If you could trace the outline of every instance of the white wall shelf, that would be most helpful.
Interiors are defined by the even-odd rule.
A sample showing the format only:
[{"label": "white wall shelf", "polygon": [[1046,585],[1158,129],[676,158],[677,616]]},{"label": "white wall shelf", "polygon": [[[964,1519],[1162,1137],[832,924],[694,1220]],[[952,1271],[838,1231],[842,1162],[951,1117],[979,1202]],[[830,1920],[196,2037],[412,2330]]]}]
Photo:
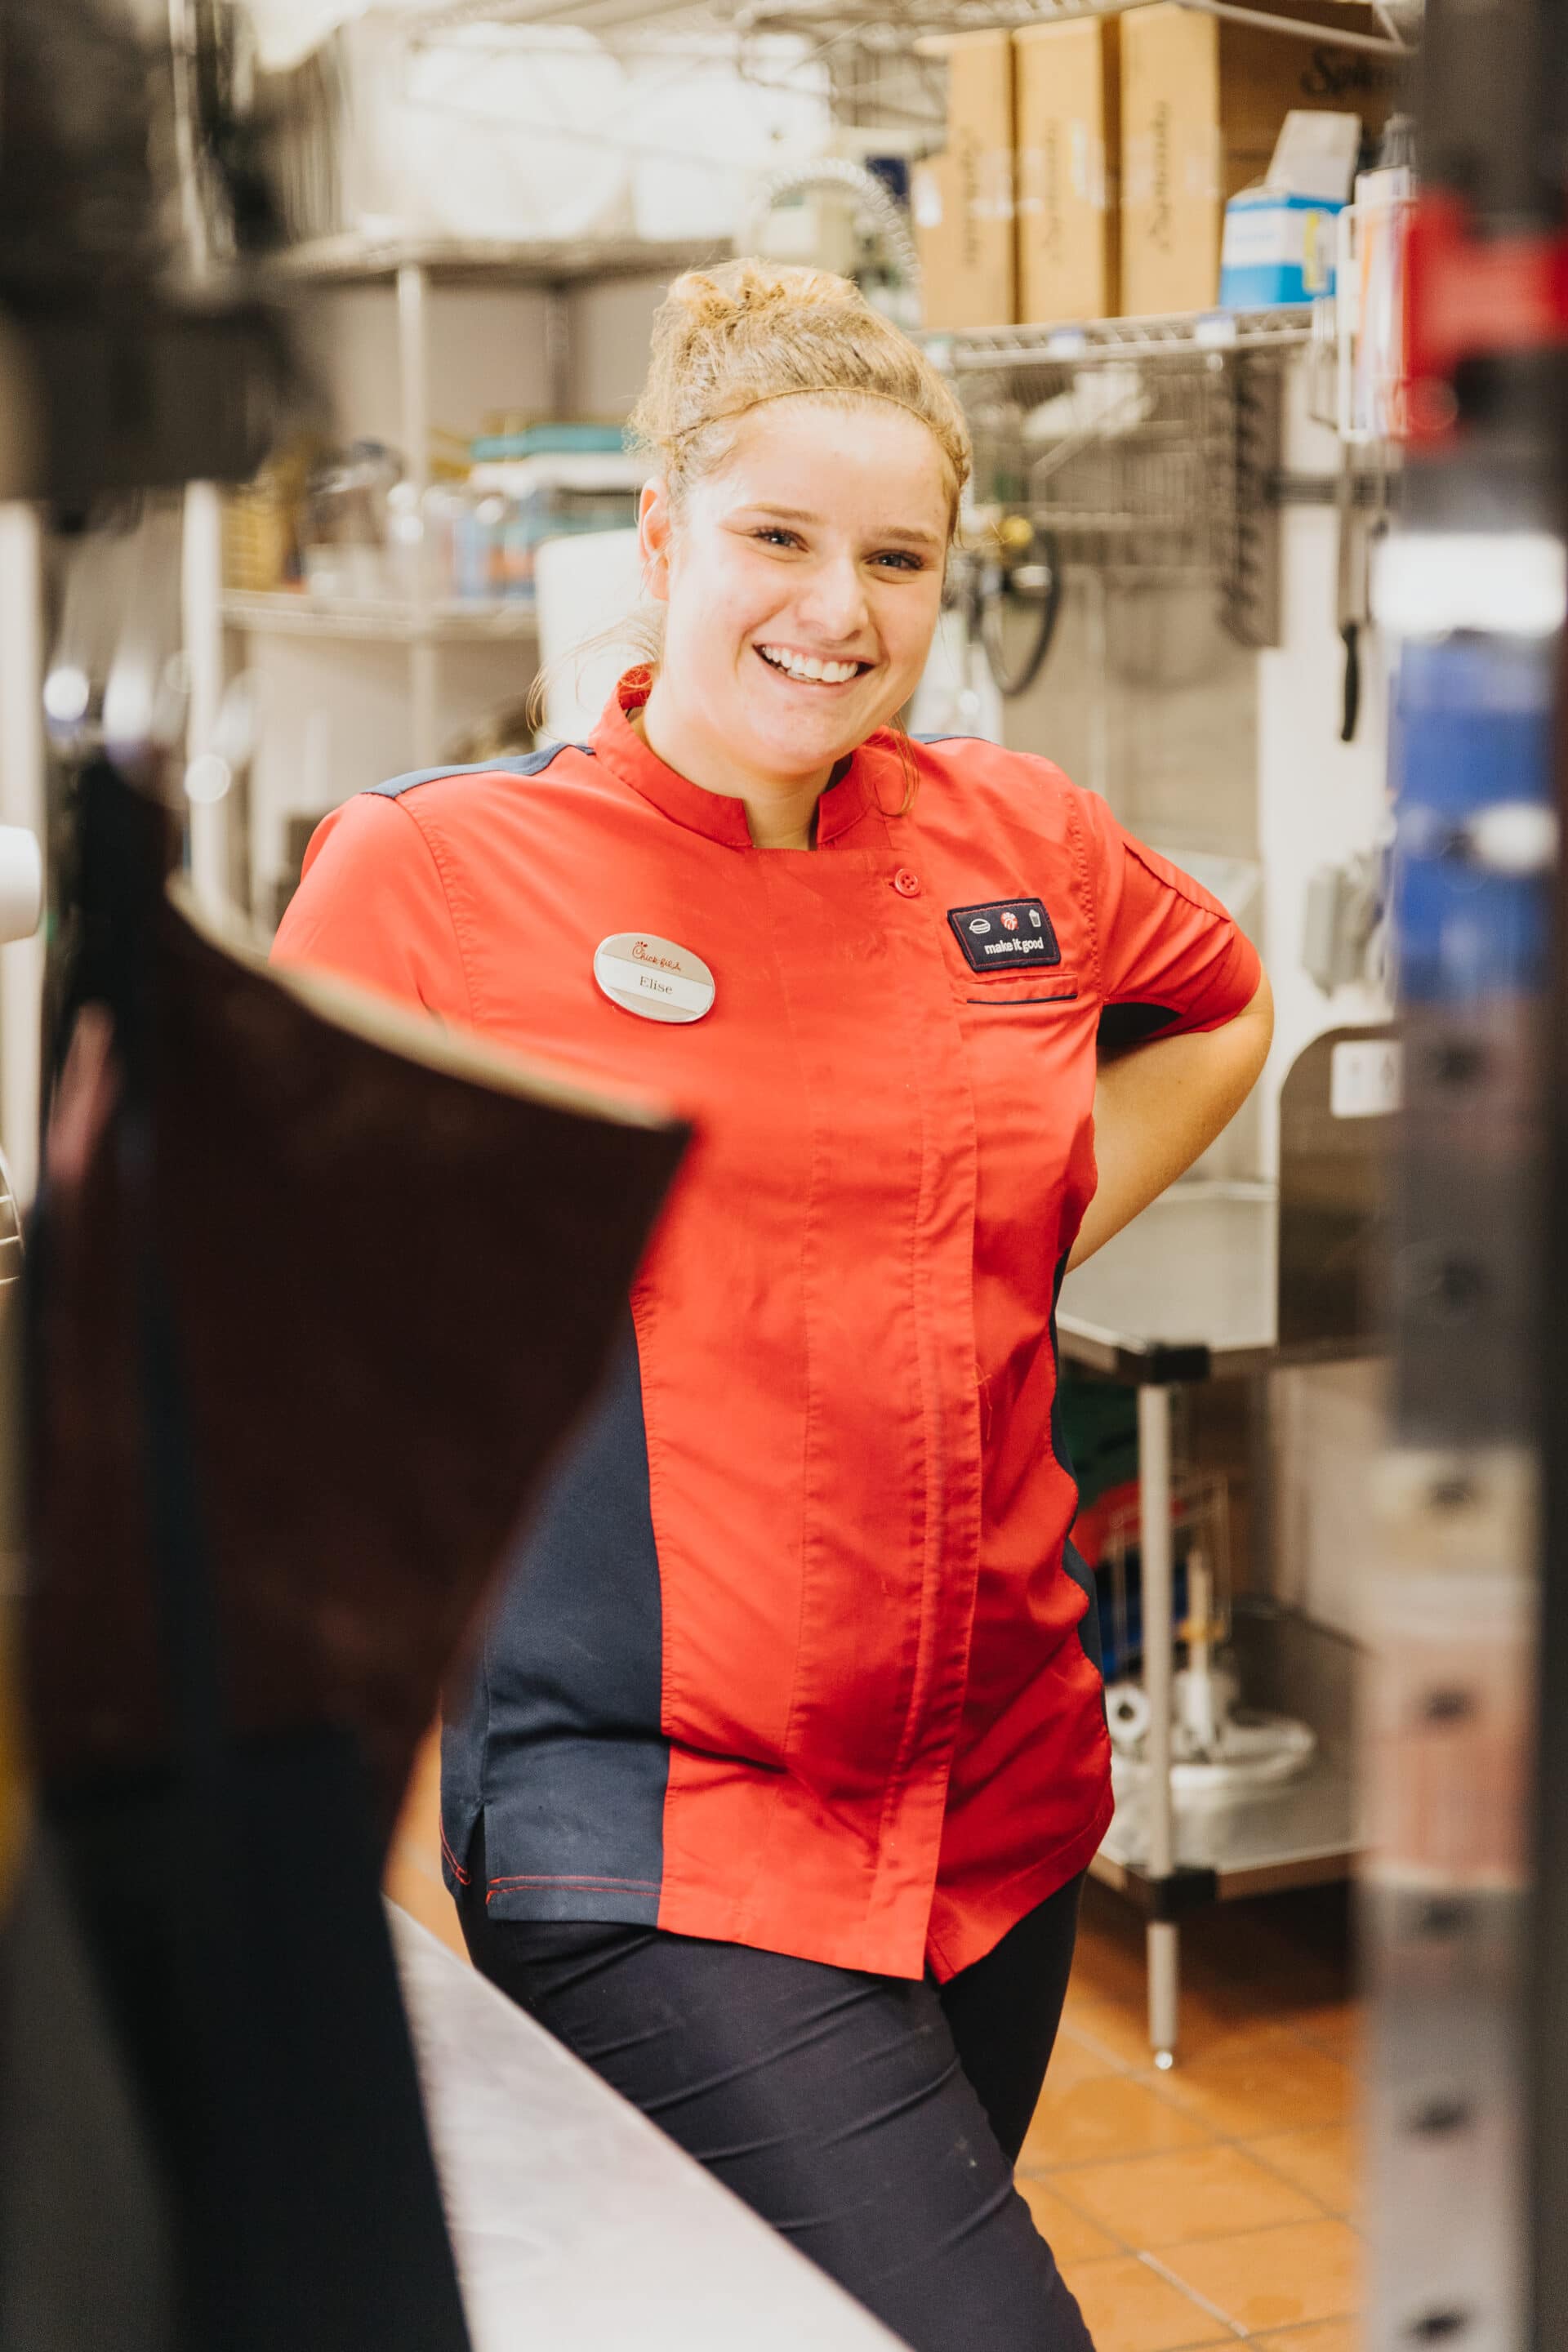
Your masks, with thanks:
[{"label": "white wall shelf", "polygon": [[267,277],[300,287],[329,287],[390,282],[405,270],[417,269],[440,285],[509,284],[519,289],[560,289],[639,276],[674,276],[689,267],[710,266],[731,256],[728,242],[677,243],[590,237],[561,242],[416,236],[378,240],[351,234],[305,242],[284,250],[267,264]]},{"label": "white wall shelf", "polygon": [[[455,601],[424,593],[405,601],[315,598],[303,592],[241,593],[223,585],[222,506],[212,485],[194,485],[186,499],[185,638],[193,681],[188,754],[193,761],[214,747],[232,670],[263,659],[262,646],[295,646],[302,661],[314,639],[331,667],[338,649],[361,648],[360,657],[342,664],[352,739],[361,753],[386,714],[376,647],[401,656],[406,677],[405,718],[398,723],[395,765],[426,767],[439,760],[456,724],[450,684],[488,647],[514,651],[510,692],[537,663],[538,631],[533,608],[521,600]],[[358,289],[385,289],[395,322],[395,421],[379,428],[405,452],[407,490],[420,503],[430,481],[434,312],[443,295],[459,307],[467,295],[531,296],[542,308],[535,353],[543,357],[544,391],[531,404],[566,418],[579,406],[573,362],[578,298],[600,287],[636,297],[689,267],[715,264],[731,252],[724,239],[674,243],[620,238],[535,243],[419,236],[376,239],[356,235],[304,243],[273,257],[258,272],[258,286],[271,297],[293,293],[302,310],[310,300]],[[193,866],[202,896],[216,905],[255,888],[253,825],[242,795],[227,795],[190,809]]]},{"label": "white wall shelf", "polygon": [[532,604],[515,600],[437,602],[423,607],[395,601],[326,599],[289,591],[244,593],[228,590],[223,596],[221,609],[224,625],[243,633],[377,641],[405,645],[420,642],[446,643],[532,642],[538,634]]}]

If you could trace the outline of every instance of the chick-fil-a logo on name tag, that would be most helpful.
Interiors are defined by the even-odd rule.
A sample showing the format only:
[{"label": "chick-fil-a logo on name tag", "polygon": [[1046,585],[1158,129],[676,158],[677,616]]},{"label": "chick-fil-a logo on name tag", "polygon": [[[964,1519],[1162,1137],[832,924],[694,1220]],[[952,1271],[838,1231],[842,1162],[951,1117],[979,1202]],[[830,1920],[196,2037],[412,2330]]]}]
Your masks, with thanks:
[{"label": "chick-fil-a logo on name tag", "polygon": [[688,1024],[701,1019],[712,1007],[716,990],[712,972],[701,959],[684,947],[647,932],[626,932],[609,936],[598,945],[594,957],[594,977],[603,994],[621,1008],[654,1021]]}]

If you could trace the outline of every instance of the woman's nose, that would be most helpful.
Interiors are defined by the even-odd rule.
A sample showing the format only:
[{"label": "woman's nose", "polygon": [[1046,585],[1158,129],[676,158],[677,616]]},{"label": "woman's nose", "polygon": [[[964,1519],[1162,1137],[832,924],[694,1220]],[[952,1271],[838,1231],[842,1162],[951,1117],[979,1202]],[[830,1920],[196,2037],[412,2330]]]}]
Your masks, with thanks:
[{"label": "woman's nose", "polygon": [[867,597],[858,565],[849,558],[841,562],[826,562],[814,570],[801,598],[803,613],[823,634],[837,642],[846,642],[861,632],[868,615]]}]

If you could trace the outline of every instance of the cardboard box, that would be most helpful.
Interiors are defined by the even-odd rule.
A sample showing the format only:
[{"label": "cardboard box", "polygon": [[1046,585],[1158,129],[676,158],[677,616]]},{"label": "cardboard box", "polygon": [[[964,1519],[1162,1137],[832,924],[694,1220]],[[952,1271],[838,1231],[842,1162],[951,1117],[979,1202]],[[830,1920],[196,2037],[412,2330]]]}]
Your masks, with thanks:
[{"label": "cardboard box", "polygon": [[1225,308],[1250,310],[1280,304],[1301,305],[1334,289],[1339,204],[1265,186],[1241,192],[1226,209],[1219,298]]},{"label": "cardboard box", "polygon": [[916,235],[924,277],[924,319],[927,328],[1006,325],[1015,319],[1014,87],[1012,38],[1005,30],[944,37],[939,47],[949,66],[948,138],[944,153],[916,168],[911,192]]},{"label": "cardboard box", "polygon": [[1023,322],[1087,320],[1115,314],[1119,308],[1120,259],[1117,195],[1121,166],[1119,18],[1092,17],[1027,26],[1015,33],[1018,318]]},{"label": "cardboard box", "polygon": [[[1284,117],[1293,107],[1356,111],[1370,131],[1380,128],[1396,98],[1395,60],[1244,25],[1156,0],[1156,5],[1131,8],[1121,19],[1122,152],[1121,218],[1121,309],[1128,316],[1204,310],[1216,303],[1224,209],[1229,198],[1265,176]],[[1347,30],[1376,30],[1370,10],[1332,0],[1271,0],[1271,11]]]}]

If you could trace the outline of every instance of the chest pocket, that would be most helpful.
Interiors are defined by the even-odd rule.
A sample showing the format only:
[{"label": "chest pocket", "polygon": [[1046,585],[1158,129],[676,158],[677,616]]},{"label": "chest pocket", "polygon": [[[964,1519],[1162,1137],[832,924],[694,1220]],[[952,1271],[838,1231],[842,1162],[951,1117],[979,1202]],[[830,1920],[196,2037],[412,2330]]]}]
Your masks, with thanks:
[{"label": "chest pocket", "polygon": [[1079,995],[1079,976],[1075,969],[1061,964],[1039,967],[1007,977],[981,977],[962,968],[950,973],[953,995],[961,1003],[1004,1012],[1027,1007],[1042,1009],[1070,1003]]}]

